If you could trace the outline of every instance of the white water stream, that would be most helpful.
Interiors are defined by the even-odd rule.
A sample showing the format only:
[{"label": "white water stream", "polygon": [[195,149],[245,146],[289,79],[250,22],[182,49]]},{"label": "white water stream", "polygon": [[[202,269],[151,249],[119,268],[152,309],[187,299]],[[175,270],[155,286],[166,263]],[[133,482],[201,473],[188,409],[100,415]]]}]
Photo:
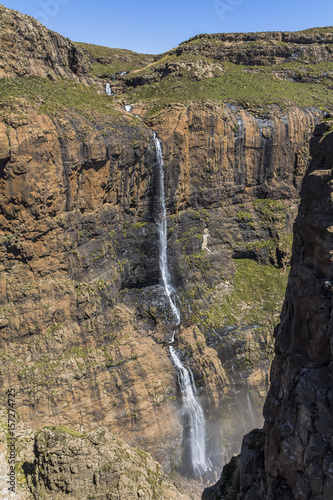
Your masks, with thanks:
[{"label": "white water stream", "polygon": [[107,95],[112,95],[112,91],[110,83],[107,83],[105,87],[105,91]]},{"label": "white water stream", "polygon": [[164,183],[163,156],[160,140],[159,140],[154,133],[155,150],[159,173],[159,209],[160,219],[157,224],[159,233],[159,266],[162,283],[172,311],[173,317],[173,323],[177,326],[180,322],[180,313],[173,301],[171,295],[174,290],[169,283],[170,277],[167,261],[167,224],[165,200]]},{"label": "white water stream", "polygon": [[[211,469],[211,464],[209,460],[206,456],[206,449],[205,442],[206,438],[204,414],[196,395],[197,391],[195,385],[192,372],[185,368],[174,348],[169,345],[169,349],[172,362],[177,372],[179,384],[181,392],[183,405],[183,414],[187,419],[189,430],[189,434],[191,458],[191,463],[194,475],[199,476]],[[159,209],[160,219],[158,223],[159,237],[159,266],[162,284],[173,314],[173,324],[177,325],[181,322],[180,312],[173,301],[172,298],[173,289],[169,283],[170,277],[167,260],[167,224],[165,198],[163,160],[162,149],[160,141],[154,133],[154,138],[159,175]],[[171,344],[173,343],[175,334],[173,333]]]},{"label": "white water stream", "polygon": [[206,458],[206,450],[205,441],[206,439],[204,413],[196,396],[196,390],[193,378],[184,366],[178,356],[174,348],[171,345],[169,348],[172,361],[178,373],[178,379],[182,396],[183,406],[183,414],[187,418],[189,429],[189,433],[191,457],[191,461],[193,472],[196,477],[201,475],[210,470],[211,466],[209,459]]}]

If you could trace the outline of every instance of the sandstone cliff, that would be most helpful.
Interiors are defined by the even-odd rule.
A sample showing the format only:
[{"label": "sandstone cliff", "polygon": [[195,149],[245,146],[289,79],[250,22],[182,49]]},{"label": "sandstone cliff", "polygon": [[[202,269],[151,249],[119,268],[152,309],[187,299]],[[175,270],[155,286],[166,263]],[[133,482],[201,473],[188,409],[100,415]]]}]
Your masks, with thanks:
[{"label": "sandstone cliff", "polygon": [[[94,122],[73,111],[53,117],[40,114],[26,103],[23,123],[15,121],[14,111],[8,113],[2,128],[1,228],[2,234],[2,296],[1,323],[3,356],[2,373],[3,387],[17,386],[20,414],[37,428],[52,423],[89,429],[101,423],[108,424],[130,443],[148,449],[169,469],[179,463],[182,434],[180,417],[176,412],[177,382],[163,342],[171,335],[163,319],[165,304],[155,286],[159,281],[156,218],[156,174],[152,132],[139,121],[123,113],[110,117],[94,114]],[[230,279],[234,272],[231,257],[252,257],[261,262],[287,264],[289,252],[284,230],[291,227],[297,201],[297,183],[307,157],[303,142],[317,117],[300,109],[290,114],[288,133],[282,118],[272,122],[270,134],[287,138],[291,153],[279,146],[270,150],[267,141],[269,163],[262,160],[262,175],[255,171],[255,163],[261,157],[260,142],[266,140],[257,122],[235,133],[232,128],[235,119],[228,108],[216,111],[213,129],[221,130],[222,144],[215,135],[216,149],[199,141],[208,119],[207,110],[179,108],[176,119],[171,108],[169,119],[179,127],[168,137],[166,128],[159,128],[165,153],[168,208],[173,216],[169,221],[170,264],[181,302],[184,324],[176,337],[178,346],[194,373],[207,413],[216,410],[214,432],[219,425],[228,382],[221,361],[239,388],[230,392],[238,413],[247,389],[238,372],[248,378],[254,406],[264,398],[270,346],[269,326],[277,315],[276,294],[273,290],[272,312],[262,312],[262,303],[258,302],[256,316],[246,315],[250,297],[235,297],[233,316],[220,314],[221,303],[234,291]],[[261,192],[269,192],[273,198],[271,204],[258,201]],[[284,204],[274,200],[287,191],[290,197]],[[202,164],[210,169],[205,182],[202,178]],[[219,457],[221,447],[214,441],[212,446]],[[196,120],[198,124],[197,132],[188,130]],[[245,123],[251,116],[239,110]],[[299,158],[300,171],[295,170],[295,156]],[[285,158],[285,168],[273,167]],[[225,160],[224,170],[219,169],[221,155]]]},{"label": "sandstone cliff", "polygon": [[[331,383],[332,289],[333,268],[332,257],[332,181],[333,137],[329,122],[317,127],[311,143],[312,160],[303,182],[299,212],[295,223],[293,253],[290,275],[280,323],[275,331],[276,342],[274,359],[271,370],[271,383],[264,409],[265,424],[264,434],[255,432],[245,437],[240,458],[240,486],[233,489],[230,498],[245,499],[263,498],[273,500],[292,498],[299,500],[327,499],[333,496],[331,437],[332,439]],[[222,481],[202,496],[207,499],[221,498],[222,492],[236,482],[237,472],[235,468],[231,473],[225,470]]]}]

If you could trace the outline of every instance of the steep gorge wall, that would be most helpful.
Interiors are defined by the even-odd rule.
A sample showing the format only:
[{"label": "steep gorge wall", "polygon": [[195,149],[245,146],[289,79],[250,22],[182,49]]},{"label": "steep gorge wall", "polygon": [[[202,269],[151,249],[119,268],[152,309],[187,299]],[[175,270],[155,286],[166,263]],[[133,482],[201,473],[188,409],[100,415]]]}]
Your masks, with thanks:
[{"label": "steep gorge wall", "polygon": [[[169,469],[179,464],[182,439],[181,417],[177,412],[177,380],[165,346],[172,333],[164,318],[166,304],[155,286],[159,281],[155,152],[151,130],[138,120],[123,113],[114,117],[94,116],[94,123],[72,111],[53,118],[39,114],[26,103],[26,118],[19,124],[8,117],[1,130],[1,280],[2,388],[12,385],[18,388],[18,410],[22,418],[37,428],[47,424],[62,425],[89,430],[100,424],[108,425],[129,443],[147,449]],[[299,110],[267,127],[267,133],[274,137],[269,154],[263,155],[260,144],[267,140],[253,116],[239,110],[243,123],[241,133],[236,127],[237,117],[227,108],[214,114],[208,109],[171,109],[163,128],[153,124],[162,139],[165,161],[169,232],[170,265],[177,288],[184,322],[175,339],[184,361],[192,368],[207,414],[221,411],[231,383],[233,364],[243,360],[238,350],[253,340],[252,351],[256,351],[262,339],[251,326],[246,336],[240,332],[237,346],[233,347],[236,334],[230,335],[214,323],[223,341],[213,333],[212,326],[203,328],[196,311],[209,307],[200,302],[200,286],[210,293],[217,292],[222,281],[233,271],[231,255],[253,255],[260,261],[277,261],[275,250],[249,248],[254,241],[271,237],[269,225],[263,223],[253,205],[254,198],[264,193],[280,198],[286,191],[289,197],[273,236],[280,237],[292,224],[297,197],[297,182],[302,170],[295,172],[295,157],[299,157],[299,165],[305,165],[307,157],[304,141],[317,117],[308,111]],[[249,380],[254,400],[261,404],[265,389],[268,362],[264,351],[259,362],[254,360],[243,374]],[[243,223],[237,215],[240,204],[253,218],[251,224]],[[255,171],[255,164],[260,156],[271,160],[259,164],[263,174]],[[287,157],[286,135],[294,148]],[[211,434],[221,425],[218,417]],[[283,158],[285,168],[276,167]],[[207,234],[207,250],[202,246]],[[244,392],[246,384],[238,379]],[[207,134],[208,120],[212,134]],[[215,454],[220,447],[214,443]]]},{"label": "steep gorge wall", "polygon": [[319,110],[296,108],[283,110],[272,105],[264,117],[256,116],[254,110],[246,111],[242,107],[233,105],[207,105],[193,104],[188,106],[176,105],[167,107],[148,122],[157,132],[163,141],[164,157],[168,167],[167,182],[170,207],[179,210],[186,208],[189,204],[206,208],[214,208],[218,205],[239,203],[255,198],[296,199],[308,160],[308,149],[306,145],[315,124],[321,114]]},{"label": "steep gorge wall", "polygon": [[[225,453],[224,459],[237,449],[242,430],[256,423],[261,424],[260,412],[267,389],[267,372],[271,356],[272,330],[279,313],[278,307],[267,322],[265,310],[254,319],[242,316],[254,298],[248,298],[245,303],[240,299],[233,311],[234,319],[221,319],[220,311],[225,307],[225,299],[233,290],[229,281],[234,272],[235,259],[249,258],[263,264],[273,264],[283,268],[288,265],[291,251],[290,237],[297,210],[299,188],[309,158],[308,143],[313,129],[321,114],[319,111],[296,108],[283,111],[273,106],[264,119],[239,107],[193,104],[167,107],[148,122],[162,139],[166,176],[165,182],[168,208],[171,214],[169,244],[169,259],[173,277],[183,301],[182,315],[185,321],[197,324],[206,337],[207,344],[215,349],[230,382],[225,396],[220,397],[217,405],[203,401],[211,420],[207,428],[212,437],[211,445],[217,455],[222,452],[213,437],[220,433]],[[194,353],[186,359],[196,374],[197,370],[192,360],[197,358]],[[197,377],[198,386],[206,384],[202,378]],[[232,431],[226,431],[232,419]],[[244,274],[243,281],[252,278]]]},{"label": "steep gorge wall", "polygon": [[265,450],[265,463],[268,486],[267,498],[274,499],[291,496],[296,499],[329,499],[333,493],[333,481],[332,477],[333,459],[331,443],[333,429],[331,388],[332,366],[332,300],[333,282],[332,233],[333,219],[332,190],[333,134],[322,137],[329,126],[323,124],[317,128],[311,145],[312,161],[302,186],[300,211],[295,224],[295,239],[291,272],[280,324],[275,333],[276,337],[275,357],[271,371],[271,387],[264,407],[266,441]]},{"label": "steep gorge wall", "polygon": [[[26,120],[14,129],[3,123],[1,129],[1,183],[0,192],[2,246],[1,251],[1,382],[3,399],[6,388],[13,385],[17,390],[17,409],[20,417],[37,429],[47,424],[64,424],[77,430],[89,430],[103,423],[131,443],[149,450],[169,469],[179,462],[182,433],[180,418],[176,411],[177,387],[174,370],[166,352],[163,313],[153,321],[145,308],[163,299],[154,285],[158,283],[158,242],[156,222],[156,172],[152,132],[140,122],[125,114],[111,117],[95,115],[93,123],[73,111],[51,120],[47,115],[39,115],[26,103]],[[205,353],[199,363],[212,368],[211,379],[207,382],[208,392],[216,395],[218,386],[224,383],[224,372],[216,357],[209,355],[210,348],[204,348]],[[142,294],[141,303],[130,301],[132,288]],[[202,334],[197,331],[197,337],[204,346]]]},{"label": "steep gorge wall", "polygon": [[294,241],[291,270],[280,322],[275,331],[275,355],[271,370],[271,383],[264,409],[265,424],[263,432],[254,431],[244,438],[240,460],[240,486],[237,488],[237,465],[230,463],[223,472],[223,478],[216,486],[205,491],[203,498],[213,500],[229,492],[229,497],[247,500],[258,498],[276,500],[292,498],[298,500],[322,500],[331,498],[333,493],[332,470],[333,459],[331,445],[333,420],[332,413],[331,390],[332,364],[331,360],[333,267],[332,258],[332,188],[333,134],[329,133],[331,124],[324,123],[316,128],[311,144],[312,160],[303,182],[299,212],[294,227]]}]

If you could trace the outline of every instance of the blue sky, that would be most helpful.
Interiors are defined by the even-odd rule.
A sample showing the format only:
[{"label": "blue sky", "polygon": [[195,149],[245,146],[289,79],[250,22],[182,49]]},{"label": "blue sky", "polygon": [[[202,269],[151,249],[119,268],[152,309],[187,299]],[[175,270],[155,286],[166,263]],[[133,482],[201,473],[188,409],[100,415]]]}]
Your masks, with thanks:
[{"label": "blue sky", "polygon": [[1,0],[4,6],[35,17],[49,28],[75,41],[83,41],[111,47],[123,48],[146,53],[161,53],[170,49],[194,35],[202,33],[286,30],[291,31],[313,27],[333,25],[333,0],[322,0],[316,3],[312,0],[169,0],[164,2],[156,0],[121,0],[117,1],[91,0]]}]

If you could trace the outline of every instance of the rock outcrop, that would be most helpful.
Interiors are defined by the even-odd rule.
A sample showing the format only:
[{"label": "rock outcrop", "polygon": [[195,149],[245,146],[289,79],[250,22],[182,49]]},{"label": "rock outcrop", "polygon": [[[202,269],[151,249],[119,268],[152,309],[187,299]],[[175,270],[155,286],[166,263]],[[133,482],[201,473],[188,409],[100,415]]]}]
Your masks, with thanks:
[{"label": "rock outcrop", "polygon": [[[258,498],[273,500],[287,499],[306,500],[323,500],[333,497],[332,471],[333,459],[331,442],[333,427],[331,392],[332,362],[332,292],[333,288],[332,189],[333,137],[329,122],[318,125],[311,143],[312,160],[303,182],[299,212],[295,223],[293,253],[290,275],[280,323],[275,331],[276,342],[274,359],[271,370],[271,383],[264,409],[265,424],[264,429],[265,446],[257,440],[258,433],[252,433],[244,438],[240,462],[240,485],[237,498],[247,500]],[[221,493],[227,486],[223,480],[218,485],[204,493],[203,498],[221,498]]]},{"label": "rock outcrop", "polygon": [[222,62],[229,61],[237,64],[252,65],[273,65],[285,62],[300,61],[306,63],[316,63],[322,61],[332,60],[332,54],[333,34],[322,29],[317,31],[315,29],[302,32],[275,32],[206,34],[198,35],[181,44],[173,51],[178,55],[188,52],[207,56]]},{"label": "rock outcrop", "polygon": [[35,19],[4,7],[0,5],[0,21],[1,25],[0,36],[0,78],[9,78],[34,75],[51,79],[59,78],[78,79],[77,77],[88,77],[91,66],[91,61],[88,55],[69,40],[56,33],[49,30]]},{"label": "rock outcrop", "polygon": [[[264,80],[266,67],[266,76],[271,71],[274,76],[285,81],[317,83],[324,79],[332,80],[333,76],[331,67],[328,63],[332,61],[333,27],[328,27],[300,32],[227,33],[205,34],[198,35],[182,43],[177,47],[160,56],[156,56],[154,63],[121,79],[124,86],[135,87],[160,82],[171,76],[175,78],[174,87],[177,91],[177,79],[182,78],[197,82],[216,78],[226,74],[233,65],[249,67],[243,69],[247,72],[248,78],[242,80],[242,86],[251,88],[250,79],[259,72]],[[229,82],[235,87],[239,85],[235,79]],[[274,83],[272,79],[267,81],[268,86]],[[163,88],[162,93],[166,93],[168,88]],[[223,96],[223,82],[220,91]],[[266,90],[264,85],[261,92]],[[244,95],[246,103],[246,92]]]}]

